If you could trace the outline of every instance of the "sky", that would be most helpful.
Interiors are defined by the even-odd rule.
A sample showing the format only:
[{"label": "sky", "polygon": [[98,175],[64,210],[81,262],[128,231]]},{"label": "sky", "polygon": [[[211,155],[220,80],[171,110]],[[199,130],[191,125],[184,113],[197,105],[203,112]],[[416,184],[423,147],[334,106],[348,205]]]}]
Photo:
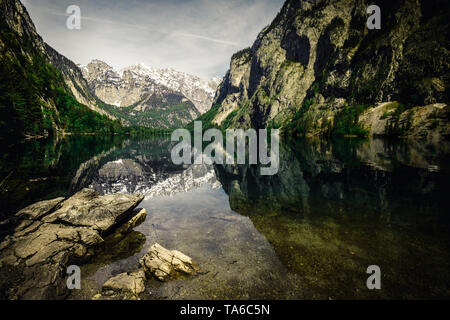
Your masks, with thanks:
[{"label": "sky", "polygon": [[[273,20],[282,7],[284,0],[83,0],[22,0],[36,26],[38,32],[49,45],[76,63],[85,65],[94,59],[100,59],[118,70],[124,67],[140,63],[159,68],[171,67],[175,69],[205,78],[216,77],[223,77],[229,67],[230,59],[233,53],[252,45],[258,33]],[[65,26],[68,15],[66,11],[69,5],[78,5],[81,10],[81,30],[70,30]]]}]

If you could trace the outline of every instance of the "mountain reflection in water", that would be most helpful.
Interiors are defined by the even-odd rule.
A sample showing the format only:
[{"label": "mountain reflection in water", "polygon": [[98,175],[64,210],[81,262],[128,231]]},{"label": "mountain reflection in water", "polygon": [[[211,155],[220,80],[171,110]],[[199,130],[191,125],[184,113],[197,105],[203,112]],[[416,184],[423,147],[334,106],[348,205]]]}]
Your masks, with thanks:
[{"label": "mountain reflection in water", "polygon": [[[151,298],[225,298],[229,299],[268,298],[278,299],[307,298],[333,299],[346,298],[435,298],[450,297],[449,264],[449,208],[450,161],[448,144],[425,146],[418,142],[387,142],[383,140],[362,141],[350,139],[331,141],[314,140],[282,141],[280,145],[280,170],[275,176],[259,176],[258,166],[202,165],[180,166],[172,164],[170,157],[171,143],[168,137],[136,140],[106,139],[94,140],[90,137],[77,137],[62,142],[21,147],[19,155],[6,154],[2,160],[1,174],[2,180],[17,165],[16,173],[1,187],[1,200],[10,210],[47,197],[42,189],[33,185],[45,186],[53,196],[72,194],[84,187],[90,187],[101,193],[144,193],[146,197],[141,206],[148,210],[148,218],[136,230],[130,243],[118,249],[117,255],[112,248],[103,262],[97,260],[84,268],[89,272],[88,287],[100,286],[110,276],[137,268],[139,259],[153,242],[184,252],[194,258],[209,272],[193,279],[153,284]],[[382,273],[382,290],[369,291],[366,287],[368,265],[379,265]],[[14,190],[20,190],[16,197],[9,196]]]},{"label": "mountain reflection in water", "polygon": [[[264,235],[289,271],[301,276],[309,297],[318,298],[396,298],[418,298],[449,297],[450,283],[448,275],[449,263],[449,203],[448,192],[449,188],[448,153],[443,150],[424,150],[415,144],[389,144],[382,140],[368,141],[342,140],[331,143],[318,140],[284,144],[280,150],[280,169],[278,174],[271,177],[259,176],[256,167],[216,166],[217,175],[229,197],[231,207],[234,211],[250,217],[257,230]],[[370,292],[365,285],[367,277],[366,270],[369,265],[379,265],[382,272],[382,291]]]}]

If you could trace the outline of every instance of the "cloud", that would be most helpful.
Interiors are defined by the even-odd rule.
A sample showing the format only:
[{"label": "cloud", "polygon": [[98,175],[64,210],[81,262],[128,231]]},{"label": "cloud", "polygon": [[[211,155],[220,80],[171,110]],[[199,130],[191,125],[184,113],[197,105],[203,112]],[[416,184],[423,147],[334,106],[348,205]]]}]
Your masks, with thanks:
[{"label": "cloud", "polygon": [[241,47],[244,45],[241,43],[233,42],[224,40],[216,39],[200,35],[183,33],[175,33],[174,36],[177,36],[190,37],[204,40],[214,42],[223,44],[237,47]]},{"label": "cloud", "polygon": [[[47,43],[77,63],[85,64],[95,58],[103,60],[117,69],[130,65],[140,63],[157,67],[168,67],[205,77],[223,76],[228,68],[231,55],[241,49],[251,45],[262,28],[271,22],[282,6],[283,0],[132,0],[124,1],[112,0],[23,0],[39,32]],[[80,5],[82,18],[82,30],[68,30],[65,25],[67,7],[73,4]]]}]

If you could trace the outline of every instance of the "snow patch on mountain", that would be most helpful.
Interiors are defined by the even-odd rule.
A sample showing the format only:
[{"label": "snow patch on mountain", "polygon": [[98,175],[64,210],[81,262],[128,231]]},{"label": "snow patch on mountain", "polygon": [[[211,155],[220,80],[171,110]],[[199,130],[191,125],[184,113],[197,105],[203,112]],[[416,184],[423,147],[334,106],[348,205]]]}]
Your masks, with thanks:
[{"label": "snow patch on mountain", "polygon": [[[181,72],[171,68],[155,68],[142,63],[130,66],[117,71],[103,61],[96,59],[87,65],[79,67],[91,86],[95,89],[101,87],[112,87],[127,89],[119,91],[128,96],[123,98],[116,94],[112,98],[111,91],[107,89],[101,98],[107,102],[114,105],[124,107],[132,104],[138,102],[138,98],[135,94],[136,88],[162,86],[166,87],[183,95],[192,102],[201,115],[210,109],[218,86],[222,80],[219,78],[214,78],[207,80],[200,77]],[[102,91],[97,89],[99,96],[102,95]],[[134,95],[135,99],[129,99]],[[127,90],[131,91],[128,94]],[[109,97],[106,93],[109,92]]]}]

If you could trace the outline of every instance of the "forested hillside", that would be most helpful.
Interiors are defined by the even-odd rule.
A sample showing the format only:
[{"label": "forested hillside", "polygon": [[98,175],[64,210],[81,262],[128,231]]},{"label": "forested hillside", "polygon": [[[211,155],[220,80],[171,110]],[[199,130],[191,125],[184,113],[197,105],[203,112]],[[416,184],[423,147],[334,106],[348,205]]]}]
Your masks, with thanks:
[{"label": "forested hillside", "polygon": [[32,40],[25,34],[21,36],[2,21],[0,28],[0,137],[4,138],[13,137],[17,138],[25,136],[44,136],[53,135],[59,132],[112,132],[121,130],[122,126],[119,121],[114,121],[105,116],[91,110],[77,101],[67,88],[60,72],[50,64],[33,44]]}]

